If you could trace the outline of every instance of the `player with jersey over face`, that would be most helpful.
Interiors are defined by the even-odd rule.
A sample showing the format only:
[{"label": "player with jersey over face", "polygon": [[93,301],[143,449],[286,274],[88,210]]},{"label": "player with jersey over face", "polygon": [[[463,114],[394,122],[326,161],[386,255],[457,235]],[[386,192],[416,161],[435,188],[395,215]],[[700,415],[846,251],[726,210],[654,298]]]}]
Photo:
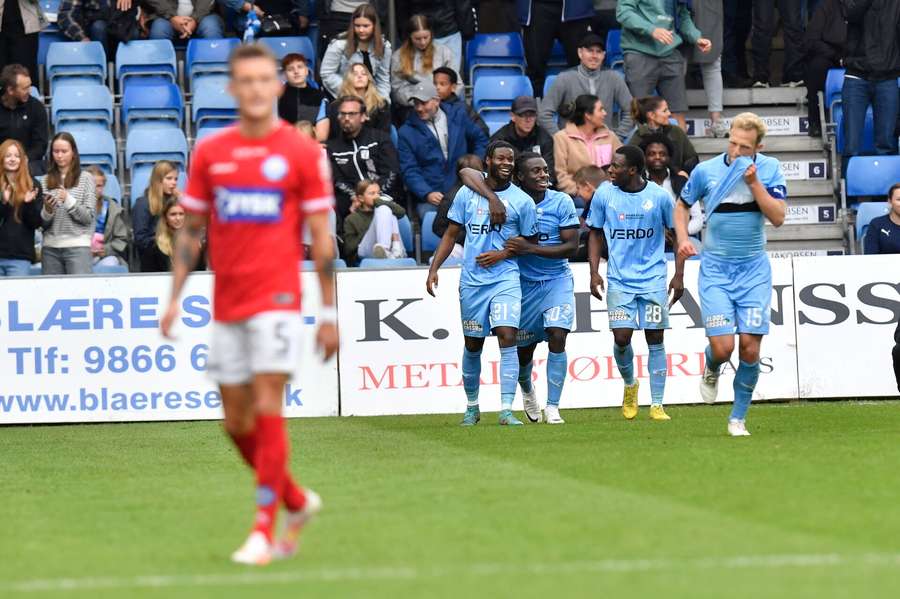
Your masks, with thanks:
[{"label": "player with jersey over face", "polygon": [[516,153],[510,143],[499,141],[488,146],[485,162],[488,172],[484,183],[499,196],[505,207],[505,223],[492,223],[488,199],[467,187],[462,187],[455,197],[448,213],[449,225],[433,258],[426,285],[427,292],[433,296],[438,283],[438,270],[451,252],[460,228],[465,230],[465,243],[459,291],[462,325],[465,343],[462,365],[463,386],[467,397],[467,408],[461,425],[474,426],[480,420],[479,395],[482,350],[485,338],[492,333],[497,337],[500,348],[501,410],[498,421],[502,425],[522,425],[512,412],[519,369],[516,344],[521,308],[521,292],[518,263],[512,252],[504,247],[507,240],[516,237],[536,238],[537,233],[536,212],[533,200],[510,181]]},{"label": "player with jersey over face", "polygon": [[778,160],[759,153],[766,130],[765,123],[754,113],[742,113],[733,119],[727,151],[698,165],[681,193],[676,209],[676,229],[678,240],[678,255],[686,258],[697,254],[687,232],[690,209],[697,201],[704,201],[706,222],[699,277],[701,308],[709,344],[705,350],[706,364],[700,387],[702,399],[710,404],[716,401],[720,368],[733,354],[736,332],[739,337],[739,363],[733,384],[734,402],[728,425],[728,433],[733,436],[748,436],[745,419],[759,375],[759,359],[762,336],[768,333],[772,290],[771,268],[766,252],[765,219],[777,227],[785,221],[786,184]]},{"label": "player with jersey over face", "polygon": [[634,419],[638,413],[638,382],[634,374],[634,354],[631,343],[634,329],[644,329],[649,352],[648,361],[651,395],[650,418],[662,421],[671,419],[664,410],[663,403],[668,364],[664,343],[664,330],[668,327],[668,308],[682,297],[684,258],[677,258],[675,274],[668,286],[673,298],[669,304],[666,283],[665,232],[673,226],[673,202],[671,196],[660,186],[644,178],[645,166],[643,151],[634,146],[624,146],[616,150],[609,168],[610,181],[597,189],[593,197],[587,221],[590,227],[589,250],[592,295],[601,301],[604,282],[598,271],[602,244],[601,231],[605,233],[608,249],[607,277],[609,281],[607,299],[609,325],[614,335],[614,357],[625,384],[622,412],[626,419]]},{"label": "player with jersey over face", "polygon": [[579,218],[572,198],[567,194],[549,189],[550,175],[546,161],[536,152],[525,152],[518,157],[515,168],[516,181],[535,203],[538,225],[538,237],[536,243],[519,236],[506,241],[505,247],[519,256],[518,261],[522,292],[522,310],[518,334],[519,382],[523,392],[526,417],[533,422],[540,422],[542,415],[532,382],[533,354],[538,343],[547,340],[549,348],[546,373],[548,388],[545,421],[550,424],[565,424],[559,413],[560,398],[567,373],[566,337],[574,324],[574,283],[568,260],[577,253],[579,241]]},{"label": "player with jersey over face", "polygon": [[[321,500],[313,491],[297,486],[288,472],[288,441],[282,413],[285,384],[299,362],[302,326],[300,272],[303,223],[310,231],[322,298],[317,341],[327,359],[336,352],[338,344],[332,268],[333,256],[329,219],[334,203],[328,163],[318,145],[275,116],[274,105],[282,90],[275,58],[267,48],[256,45],[245,45],[235,49],[230,58],[229,91],[238,104],[239,123],[201,141],[193,153],[187,190],[181,201],[188,217],[176,243],[173,259],[173,288],[170,303],[160,323],[163,334],[168,337],[179,314],[179,298],[188,275],[197,262],[203,230],[208,228],[211,269],[215,270],[212,335],[207,372],[220,386],[226,431],[256,476],[256,519],[247,541],[231,556],[234,562],[264,566],[274,557],[286,557],[295,551],[301,527],[320,510]],[[284,535],[277,544],[272,541],[277,512],[282,503],[288,512]]]}]

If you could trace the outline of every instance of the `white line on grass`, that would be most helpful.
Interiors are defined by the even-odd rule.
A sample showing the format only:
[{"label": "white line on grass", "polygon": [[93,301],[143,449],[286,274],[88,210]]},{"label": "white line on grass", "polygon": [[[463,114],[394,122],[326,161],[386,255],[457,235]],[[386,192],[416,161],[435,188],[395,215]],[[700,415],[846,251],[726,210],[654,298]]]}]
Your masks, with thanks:
[{"label": "white line on grass", "polygon": [[0,584],[0,591],[25,593],[34,592],[57,592],[114,589],[211,587],[245,585],[281,585],[307,581],[328,582],[396,580],[410,580],[465,575],[480,576],[513,573],[545,574],[607,572],[636,572],[679,569],[761,569],[874,565],[900,568],[900,553],[869,553],[857,555],[827,554],[796,554],[693,558],[608,559],[547,564],[495,563],[462,564],[439,567],[374,567],[316,568],[303,571],[277,572],[258,571],[197,575],[148,575],[129,577],[103,577],[36,579]]}]

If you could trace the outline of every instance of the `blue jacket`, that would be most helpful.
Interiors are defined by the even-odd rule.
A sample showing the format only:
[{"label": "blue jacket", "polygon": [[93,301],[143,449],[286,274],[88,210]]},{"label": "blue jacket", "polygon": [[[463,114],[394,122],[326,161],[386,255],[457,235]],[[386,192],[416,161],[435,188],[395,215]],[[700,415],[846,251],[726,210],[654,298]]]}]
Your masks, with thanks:
[{"label": "blue jacket", "polygon": [[[595,13],[593,0],[562,0],[562,22],[565,22],[594,17]],[[531,17],[533,0],[516,0],[517,10],[519,21],[521,25],[526,26],[531,25]]]},{"label": "blue jacket", "polygon": [[455,163],[463,154],[472,153],[483,157],[487,146],[487,135],[472,121],[461,107],[442,104],[440,108],[446,115],[448,122],[448,158],[445,160],[438,141],[430,128],[413,111],[398,133],[398,149],[400,166],[404,181],[407,187],[417,199],[422,200],[431,192],[444,192],[452,187],[456,180]]}]

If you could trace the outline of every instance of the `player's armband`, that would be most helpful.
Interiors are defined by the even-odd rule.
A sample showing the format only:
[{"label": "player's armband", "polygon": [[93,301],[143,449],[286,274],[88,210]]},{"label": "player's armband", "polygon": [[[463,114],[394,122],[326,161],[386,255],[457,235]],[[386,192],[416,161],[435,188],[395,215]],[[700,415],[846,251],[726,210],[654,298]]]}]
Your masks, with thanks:
[{"label": "player's armband", "polygon": [[767,187],[766,190],[771,197],[784,200],[787,197],[786,188],[784,185],[777,185],[773,187]]}]

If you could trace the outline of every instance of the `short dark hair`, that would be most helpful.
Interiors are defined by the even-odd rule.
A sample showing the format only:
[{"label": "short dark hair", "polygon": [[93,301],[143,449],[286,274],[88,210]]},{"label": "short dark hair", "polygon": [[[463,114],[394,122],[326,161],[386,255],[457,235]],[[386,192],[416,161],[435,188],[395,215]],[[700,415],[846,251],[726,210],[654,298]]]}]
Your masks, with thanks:
[{"label": "short dark hair", "polygon": [[603,182],[608,180],[608,177],[603,169],[595,165],[591,164],[579,168],[574,174],[573,179],[576,185],[587,184],[596,188]]},{"label": "short dark hair", "polygon": [[356,102],[359,106],[362,114],[366,114],[366,108],[365,101],[361,98],[357,96],[353,95],[344,95],[337,98],[335,107],[336,106],[339,111],[342,105],[347,102]]},{"label": "short dark hair", "polygon": [[435,69],[434,68],[433,75],[434,78],[434,75],[442,74],[447,75],[452,85],[458,84],[458,76],[456,72],[450,67],[442,66]]},{"label": "short dark hair", "polygon": [[245,60],[258,59],[262,58],[271,60],[273,64],[278,65],[278,60],[271,50],[266,46],[259,43],[254,43],[250,44],[242,44],[238,46],[231,52],[228,63],[229,69],[229,74],[233,75],[234,68],[237,63]]},{"label": "short dark hair", "polygon": [[644,153],[639,147],[628,145],[620,146],[616,151],[616,153],[625,156],[626,164],[630,169],[632,167],[637,169],[639,173],[643,173],[645,169],[645,162]]},{"label": "short dark hair", "polygon": [[649,146],[653,144],[660,144],[666,147],[667,150],[670,157],[674,154],[674,147],[670,139],[662,133],[658,132],[649,135],[643,138],[639,146],[645,155]]},{"label": "short dark hair", "polygon": [[894,183],[890,188],[887,194],[887,200],[889,201],[891,200],[893,195],[896,190],[900,189],[900,183]]},{"label": "short dark hair", "polygon": [[536,152],[530,151],[526,151],[518,155],[515,162],[515,172],[518,176],[525,167],[525,165],[529,160],[537,158],[543,159],[542,155]]},{"label": "short dark hair", "polygon": [[508,142],[504,140],[496,140],[488,145],[485,155],[485,158],[492,158],[497,150],[505,148],[512,150],[515,159],[516,151],[513,145]]},{"label": "short dark hair", "polygon": [[2,92],[5,93],[8,88],[15,87],[18,76],[31,77],[28,69],[22,65],[13,63],[5,66],[0,73],[0,84],[2,84]]},{"label": "short dark hair", "polygon": [[284,56],[281,61],[281,68],[285,70],[289,66],[295,62],[302,62],[308,66],[309,62],[305,55],[300,53],[292,52],[294,53],[289,53]]},{"label": "short dark hair", "polygon": [[566,105],[560,112],[562,116],[577,126],[583,125],[586,121],[586,114],[593,112],[597,103],[601,100],[595,95],[587,94],[583,94],[576,97],[574,103]]}]

